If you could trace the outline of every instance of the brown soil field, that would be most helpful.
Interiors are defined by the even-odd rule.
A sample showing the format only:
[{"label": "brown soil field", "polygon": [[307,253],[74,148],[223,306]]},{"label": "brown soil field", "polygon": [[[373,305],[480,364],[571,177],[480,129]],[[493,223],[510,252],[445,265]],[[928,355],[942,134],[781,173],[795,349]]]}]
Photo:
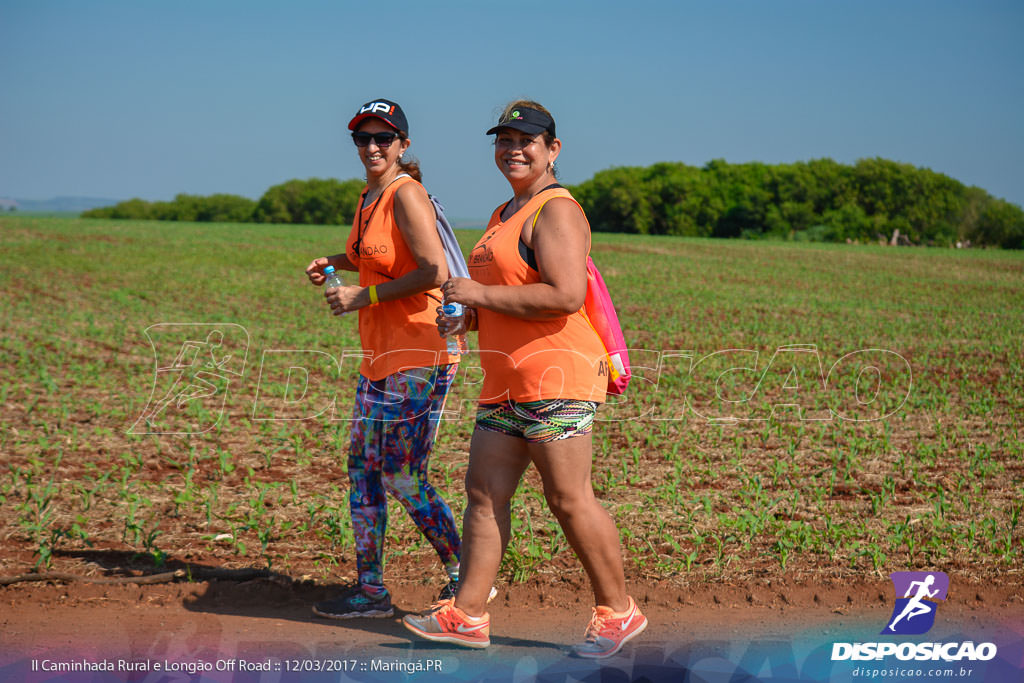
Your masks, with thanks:
[{"label": "brown soil field", "polygon": [[[602,665],[567,657],[590,616],[591,596],[582,570],[545,505],[538,475],[529,469],[513,504],[513,540],[497,581],[490,649],[473,653],[407,638],[399,617],[428,607],[445,580],[435,554],[398,504],[389,505],[385,576],[397,608],[395,618],[331,622],[314,618],[309,607],[355,579],[345,460],[355,367],[342,352],[356,344],[353,323],[319,331],[324,308],[298,270],[281,264],[227,288],[220,256],[236,248],[235,226],[208,233],[154,232],[152,226],[81,221],[7,222],[0,239],[12,255],[0,272],[0,669],[0,680],[64,681],[283,680],[664,680],[683,681],[1024,680],[1024,474],[1021,261],[999,254],[749,245],[730,241],[636,240],[604,274],[619,279],[615,300],[629,332],[635,379],[624,404],[603,406],[594,433],[593,488],[619,526],[628,588],[651,621],[647,632]],[[927,673],[906,673],[907,661],[831,661],[834,643],[876,642],[897,598],[888,576],[895,571],[945,572],[951,588],[927,634],[906,636],[908,642],[993,642],[999,651],[990,662],[926,662]],[[430,478],[460,518],[465,505],[463,487],[475,396],[471,353],[453,389],[430,463]],[[305,348],[338,369],[320,373],[300,409],[289,398],[284,365],[263,364],[269,350]],[[80,277],[71,307],[35,277],[50,261],[52,244]],[[284,264],[327,239],[314,231],[286,237],[252,226],[252,234],[290,240],[270,260]],[[151,666],[105,672],[54,669],[45,663],[108,660]],[[217,351],[180,367],[175,358],[214,329],[224,337]],[[171,247],[195,266],[151,276]],[[859,349],[877,350],[870,363],[838,365]],[[876,393],[861,401],[861,376],[878,377]],[[822,371],[838,366],[849,371],[824,389]],[[278,667],[239,672],[239,659]],[[334,407],[332,413],[299,414],[311,405]],[[205,385],[209,395],[176,392]],[[152,429],[132,430],[146,416]]]},{"label": "brown soil field", "polygon": [[[392,581],[396,616],[382,619],[323,620],[310,613],[311,603],[333,595],[341,586],[275,575],[242,580],[172,581],[150,585],[47,581],[19,582],[0,588],[2,644],[0,648],[0,680],[93,680],[89,678],[48,678],[32,671],[32,662],[107,661],[178,667],[177,672],[114,672],[102,680],[180,680],[189,666],[237,666],[225,662],[244,660],[254,667],[270,664],[272,671],[198,671],[196,680],[408,680],[405,667],[439,667],[422,671],[419,680],[720,680],[807,681],[848,680],[855,663],[829,663],[824,652],[835,642],[887,640],[877,635],[893,610],[892,586],[887,580],[859,581],[815,577],[680,584],[632,579],[629,588],[649,620],[649,628],[613,658],[597,663],[570,657],[567,648],[581,637],[592,604],[585,585],[577,573],[539,575],[523,583],[499,586],[499,596],[490,604],[492,646],[479,652],[415,640],[399,623],[404,614],[421,612],[435,597],[438,586],[422,581]],[[974,672],[973,680],[1022,680],[1024,661],[1024,588],[1018,583],[999,584],[956,575],[928,640],[994,642],[1000,647],[999,659]],[[94,568],[129,564],[127,555],[96,553],[76,561]],[[415,566],[406,559],[391,566],[394,575],[415,576]],[[295,667],[350,668],[346,671],[296,672]],[[195,575],[210,568],[193,566]]]}]

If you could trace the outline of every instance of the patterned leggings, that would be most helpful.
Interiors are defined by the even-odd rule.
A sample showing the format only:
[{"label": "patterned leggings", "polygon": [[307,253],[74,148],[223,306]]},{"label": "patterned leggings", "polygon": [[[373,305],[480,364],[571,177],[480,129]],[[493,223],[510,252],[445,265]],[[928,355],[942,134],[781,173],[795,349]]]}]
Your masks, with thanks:
[{"label": "patterned leggings", "polygon": [[359,377],[354,411],[348,467],[350,486],[350,508],[357,554],[357,566],[360,584],[378,587],[383,585],[383,545],[387,520],[386,489],[400,502],[438,554],[448,573],[456,572],[459,564],[460,537],[450,508],[427,480],[427,463],[436,436],[439,419],[457,364],[443,366],[407,369],[377,381]]}]

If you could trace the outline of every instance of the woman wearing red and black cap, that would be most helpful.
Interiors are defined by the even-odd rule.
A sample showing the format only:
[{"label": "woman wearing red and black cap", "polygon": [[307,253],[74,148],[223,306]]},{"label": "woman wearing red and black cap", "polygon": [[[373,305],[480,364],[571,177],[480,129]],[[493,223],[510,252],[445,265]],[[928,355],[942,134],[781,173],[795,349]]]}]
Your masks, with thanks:
[{"label": "woman wearing red and black cap", "polygon": [[382,564],[387,512],[386,490],[398,499],[437,552],[450,578],[441,596],[452,594],[458,579],[460,539],[450,508],[427,481],[427,465],[448,389],[457,368],[458,356],[448,356],[445,341],[437,336],[434,311],[441,297],[438,287],[448,276],[445,254],[436,227],[434,209],[422,184],[418,165],[403,158],[410,145],[407,120],[400,106],[390,100],[378,99],[362,105],[348,125],[368,179],[343,253],[314,259],[305,270],[312,284],[324,284],[324,267],[359,272],[359,285],[326,289],[325,297],[335,315],[358,311],[361,342],[364,353],[355,400],[348,465],[350,507],[357,554],[359,584],[337,598],[315,604],[316,615],[340,619],[364,616],[385,617],[393,614],[390,596],[383,583]]},{"label": "woman wearing red and black cap", "polygon": [[[469,256],[470,278],[452,278],[442,286],[446,301],[460,302],[477,322],[484,378],[466,477],[467,507],[464,517],[462,575],[455,598],[441,601],[426,615],[404,617],[406,628],[427,639],[480,648],[489,645],[489,616],[485,611],[487,591],[496,574],[511,533],[510,502],[525,471],[532,464],[540,472],[546,501],[584,567],[594,591],[595,607],[583,642],[572,648],[575,655],[592,658],[609,657],[645,629],[647,621],[626,591],[621,550],[616,525],[594,496],[591,484],[592,428],[597,404],[604,401],[608,383],[605,348],[582,309],[587,291],[587,258],[590,247],[590,227],[580,206],[555,178],[554,163],[562,148],[551,113],[535,102],[521,101],[511,103],[488,134],[496,135],[494,161],[511,186],[514,197],[494,211],[486,231]],[[444,318],[437,319],[441,332],[455,332]]]}]

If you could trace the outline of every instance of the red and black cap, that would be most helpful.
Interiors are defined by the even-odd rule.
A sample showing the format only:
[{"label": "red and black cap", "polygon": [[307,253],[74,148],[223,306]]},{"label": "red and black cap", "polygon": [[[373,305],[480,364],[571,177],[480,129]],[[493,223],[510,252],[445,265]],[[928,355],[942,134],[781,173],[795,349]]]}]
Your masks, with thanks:
[{"label": "red and black cap", "polygon": [[508,112],[496,125],[487,131],[488,135],[496,133],[500,128],[512,128],[533,135],[546,131],[555,136],[555,123],[551,116],[541,111],[528,107],[517,107]]},{"label": "red and black cap", "polygon": [[383,98],[379,98],[363,104],[348,124],[348,130],[354,130],[365,119],[369,117],[379,118],[397,130],[408,134],[408,123],[404,113],[397,103]]}]

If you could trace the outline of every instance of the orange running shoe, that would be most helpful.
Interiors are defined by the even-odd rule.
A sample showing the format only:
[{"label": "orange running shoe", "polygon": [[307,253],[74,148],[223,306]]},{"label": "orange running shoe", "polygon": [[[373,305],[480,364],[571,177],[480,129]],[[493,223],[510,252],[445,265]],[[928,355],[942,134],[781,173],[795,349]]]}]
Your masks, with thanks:
[{"label": "orange running shoe", "polygon": [[584,642],[573,647],[573,653],[579,657],[599,659],[609,657],[617,653],[625,643],[641,633],[647,626],[647,619],[639,610],[631,597],[629,597],[629,606],[625,612],[617,614],[610,608],[605,606],[598,606],[593,609],[593,616],[586,630]]},{"label": "orange running shoe", "polygon": [[482,617],[473,618],[454,605],[454,597],[434,604],[428,613],[422,616],[407,615],[403,619],[403,624],[408,630],[421,637],[432,641],[449,643],[472,648],[485,648],[490,645],[489,634],[489,614],[485,613]]}]

